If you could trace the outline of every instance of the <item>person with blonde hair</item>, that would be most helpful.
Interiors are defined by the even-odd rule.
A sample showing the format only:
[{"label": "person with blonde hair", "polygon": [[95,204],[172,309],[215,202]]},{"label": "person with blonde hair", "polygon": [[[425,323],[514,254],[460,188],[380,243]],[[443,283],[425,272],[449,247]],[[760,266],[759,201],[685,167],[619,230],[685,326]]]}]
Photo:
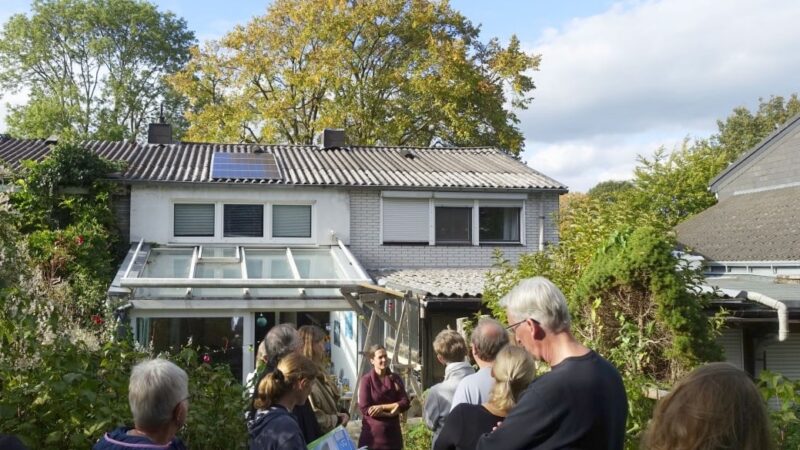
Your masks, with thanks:
[{"label": "person with blonde hair", "polygon": [[696,369],[676,384],[670,393],[658,402],[652,419],[643,439],[643,450],[722,450],[726,449],[749,450],[769,450],[774,448],[770,435],[770,427],[765,402],[747,373],[727,363],[709,363]]},{"label": "person with blonde hair", "polygon": [[328,432],[339,425],[346,426],[349,420],[349,414],[338,412],[338,404],[340,397],[340,393],[331,376],[326,374],[329,365],[324,348],[326,335],[321,328],[311,325],[304,325],[298,330],[302,344],[302,354],[313,361],[318,367],[319,371],[313,385],[308,401],[323,434]]},{"label": "person with blonde hair", "polygon": [[488,401],[481,405],[474,405],[467,403],[462,403],[458,405],[450,412],[438,437],[434,444],[434,450],[474,450],[482,434],[488,432],[504,419],[510,410],[514,407],[524,391],[532,381],[535,375],[535,364],[533,359],[524,348],[508,345],[497,354],[493,364],[491,374],[495,382],[490,392]]},{"label": "person with blonde hair", "polygon": [[297,420],[291,413],[295,406],[305,403],[309,395],[318,372],[318,366],[307,357],[294,353],[286,356],[279,361],[276,368],[260,380],[254,405],[257,409],[257,417],[249,426],[249,450],[277,450],[281,449],[298,450],[306,450],[306,442]]},{"label": "person with blonde hair", "polygon": [[434,352],[438,361],[445,366],[444,380],[430,388],[425,395],[423,418],[426,425],[433,433],[432,446],[436,441],[437,437],[451,409],[451,403],[456,389],[462,379],[475,372],[471,365],[465,361],[467,354],[467,345],[461,334],[454,330],[444,329],[435,337],[433,344]]}]

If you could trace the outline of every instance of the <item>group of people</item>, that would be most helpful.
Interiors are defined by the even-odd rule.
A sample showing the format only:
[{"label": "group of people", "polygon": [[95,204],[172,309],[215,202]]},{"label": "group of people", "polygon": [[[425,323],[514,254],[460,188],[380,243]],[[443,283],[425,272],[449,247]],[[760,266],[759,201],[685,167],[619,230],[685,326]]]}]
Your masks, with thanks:
[{"label": "group of people", "polygon": [[[570,331],[570,318],[564,294],[546,278],[536,277],[521,282],[501,300],[511,325],[505,328],[493,319],[481,319],[471,336],[471,351],[480,371],[473,373],[465,363],[466,343],[458,333],[448,330],[440,332],[433,345],[438,360],[445,365],[445,380],[429,389],[424,406],[425,423],[434,433],[433,450],[501,449],[623,449],[628,408],[626,392],[618,371],[605,359],[576,340]],[[754,383],[746,373],[727,363],[711,363],[698,368],[674,386],[673,390],[657,404],[653,418],[643,436],[643,450],[677,450],[770,449],[772,445],[766,407]],[[547,363],[551,370],[535,379],[534,360]],[[507,345],[506,334],[511,334],[516,345]]]},{"label": "group of people", "polygon": [[[470,336],[470,351],[479,369],[476,373],[467,361],[467,343],[456,331],[443,330],[432,344],[438,360],[445,365],[445,380],[429,389],[424,406],[424,422],[434,431],[433,449],[623,449],[628,409],[626,392],[619,373],[608,361],[576,340],[570,330],[570,317],[563,293],[547,279],[538,277],[524,280],[502,299],[510,325],[506,328],[493,319],[481,319]],[[307,444],[338,425],[346,425],[351,417],[338,409],[339,391],[327,373],[323,331],[317,327],[282,324],[272,328],[259,347],[259,364],[251,379],[251,408],[247,414],[250,449],[305,449]],[[698,368],[678,384],[658,404],[642,443],[644,450],[772,449],[766,407],[749,375],[726,363],[713,363]],[[101,437],[94,450],[117,450],[134,448],[185,449],[175,433],[185,424],[189,407],[188,378],[186,372],[168,360],[152,359],[134,366],[130,377],[129,402],[135,426],[119,428]],[[359,383],[358,404],[363,423],[358,446],[378,450],[403,449],[403,439],[399,416],[411,406],[402,379],[390,370],[385,348],[376,344],[365,353],[373,367]],[[551,370],[535,379],[535,360],[547,363]]]}]

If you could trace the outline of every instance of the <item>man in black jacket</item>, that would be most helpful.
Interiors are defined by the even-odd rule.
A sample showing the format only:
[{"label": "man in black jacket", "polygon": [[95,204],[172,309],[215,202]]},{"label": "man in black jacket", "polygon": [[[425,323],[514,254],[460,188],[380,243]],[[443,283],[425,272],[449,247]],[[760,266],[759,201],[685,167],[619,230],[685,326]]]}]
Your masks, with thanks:
[{"label": "man in black jacket", "polygon": [[619,373],[607,360],[578,342],[570,332],[570,318],[564,294],[550,281],[541,277],[535,277],[521,282],[501,300],[511,324],[508,329],[513,331],[516,341],[538,360],[546,362],[552,370],[533,381],[501,425],[493,432],[483,435],[477,446],[478,450],[501,449],[576,449],[623,450],[627,408],[626,393]]}]

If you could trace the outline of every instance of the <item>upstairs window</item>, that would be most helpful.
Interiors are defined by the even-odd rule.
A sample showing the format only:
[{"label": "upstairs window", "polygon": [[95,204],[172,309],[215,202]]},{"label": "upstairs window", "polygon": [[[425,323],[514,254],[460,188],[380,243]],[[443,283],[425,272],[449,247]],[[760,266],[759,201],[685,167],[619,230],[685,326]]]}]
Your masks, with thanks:
[{"label": "upstairs window", "polygon": [[464,244],[468,245],[472,243],[472,207],[436,207],[435,212],[435,244]]},{"label": "upstairs window", "polygon": [[480,243],[520,243],[520,216],[521,208],[515,207],[479,207],[479,239]]},{"label": "upstairs window", "polygon": [[428,199],[383,198],[383,243],[405,243],[428,244],[429,240],[429,231],[430,211]]},{"label": "upstairs window", "polygon": [[273,205],[272,210],[272,236],[276,238],[310,238],[312,235],[312,209],[311,205]]},{"label": "upstairs window", "polygon": [[173,224],[174,228],[173,232],[175,237],[213,237],[215,234],[215,204],[193,204],[174,204],[174,217]]},{"label": "upstairs window", "polygon": [[223,233],[224,237],[263,237],[263,205],[235,204],[226,204],[224,207],[224,220]]}]

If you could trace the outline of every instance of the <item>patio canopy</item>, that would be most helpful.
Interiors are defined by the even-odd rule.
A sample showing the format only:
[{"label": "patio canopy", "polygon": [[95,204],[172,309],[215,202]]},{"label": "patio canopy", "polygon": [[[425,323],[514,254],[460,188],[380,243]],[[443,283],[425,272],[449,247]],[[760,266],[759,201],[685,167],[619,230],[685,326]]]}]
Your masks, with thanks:
[{"label": "patio canopy", "polygon": [[132,246],[121,266],[109,292],[111,297],[126,297],[131,300],[194,300],[223,299],[235,300],[264,299],[321,299],[342,298],[339,289],[372,282],[369,277],[347,248],[339,240],[339,245],[308,247],[261,247],[250,245],[205,244],[173,246],[157,246],[141,242]]}]

